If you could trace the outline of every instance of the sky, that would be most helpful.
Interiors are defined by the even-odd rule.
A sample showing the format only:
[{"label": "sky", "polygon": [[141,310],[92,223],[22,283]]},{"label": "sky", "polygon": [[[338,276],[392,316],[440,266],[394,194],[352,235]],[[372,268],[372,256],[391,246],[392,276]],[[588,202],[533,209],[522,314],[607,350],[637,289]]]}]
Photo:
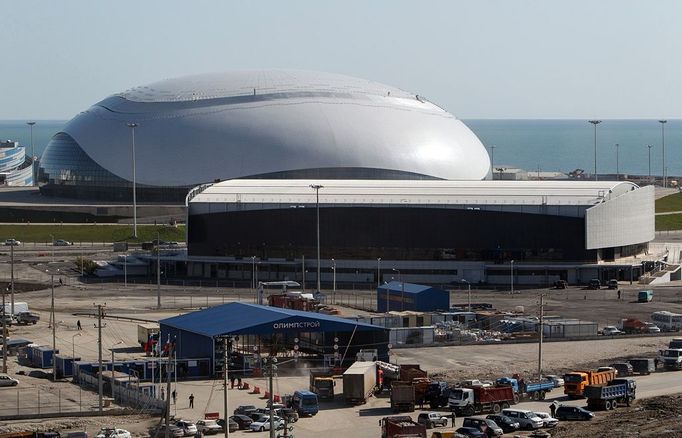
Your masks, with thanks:
[{"label": "sky", "polygon": [[289,68],[332,72],[374,80],[422,95],[463,119],[486,118],[522,119],[527,118],[682,118],[682,2],[676,0],[648,2],[637,0],[540,0],[400,1],[396,0],[290,1],[184,1],[0,0],[0,52],[5,60],[0,70],[0,119],[68,119],[111,94],[162,79],[192,74],[250,68]]}]

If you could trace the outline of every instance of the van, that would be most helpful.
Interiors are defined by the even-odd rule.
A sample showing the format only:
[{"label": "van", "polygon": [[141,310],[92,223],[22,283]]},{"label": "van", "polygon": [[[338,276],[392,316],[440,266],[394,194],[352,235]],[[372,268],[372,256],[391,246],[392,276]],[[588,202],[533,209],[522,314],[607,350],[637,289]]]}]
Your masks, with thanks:
[{"label": "van", "polygon": [[291,408],[295,410],[299,416],[313,416],[317,414],[319,410],[318,398],[316,394],[310,391],[296,391],[293,395],[291,402]]},{"label": "van", "polygon": [[513,409],[503,409],[502,414],[519,423],[520,428],[527,429],[537,429],[542,428],[544,424],[542,420],[533,412],[529,410]]},{"label": "van", "polygon": [[618,289],[618,280],[614,279],[612,279],[608,281],[607,285],[608,289]]},{"label": "van", "polygon": [[639,291],[638,296],[638,302],[642,303],[644,302],[648,302],[652,301],[653,297],[653,291],[649,290],[642,290],[644,291]]},{"label": "van", "polygon": [[673,338],[670,342],[668,348],[671,349],[682,349],[682,338]]}]

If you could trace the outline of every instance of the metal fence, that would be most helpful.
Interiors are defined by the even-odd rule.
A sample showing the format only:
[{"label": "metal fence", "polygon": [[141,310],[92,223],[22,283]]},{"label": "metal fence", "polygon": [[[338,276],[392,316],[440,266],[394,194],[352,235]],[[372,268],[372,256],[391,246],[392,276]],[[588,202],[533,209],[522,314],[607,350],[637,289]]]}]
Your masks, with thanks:
[{"label": "metal fence", "polygon": [[0,417],[5,417],[17,415],[42,415],[68,413],[89,411],[93,409],[92,400],[85,394],[77,388],[73,391],[70,390],[63,393],[61,389],[50,390],[34,389],[19,389],[13,390],[8,388],[2,390],[2,397],[0,397]]}]

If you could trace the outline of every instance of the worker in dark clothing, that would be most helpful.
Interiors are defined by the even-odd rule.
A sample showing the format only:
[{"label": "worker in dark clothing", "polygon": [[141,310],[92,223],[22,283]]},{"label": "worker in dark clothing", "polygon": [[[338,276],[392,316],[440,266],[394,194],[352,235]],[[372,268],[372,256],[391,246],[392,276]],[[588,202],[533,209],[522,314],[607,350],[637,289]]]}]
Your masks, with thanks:
[{"label": "worker in dark clothing", "polygon": [[550,403],[550,407],[549,407],[552,419],[553,418],[555,418],[556,408],[556,404],[554,401],[551,405]]},{"label": "worker in dark clothing", "polygon": [[451,424],[453,428],[455,427],[456,415],[455,410],[451,411]]},{"label": "worker in dark clothing", "polygon": [[617,293],[618,297],[618,300],[621,300],[621,290],[619,289]]},{"label": "worker in dark clothing", "polygon": [[82,330],[82,328],[80,320],[77,320],[77,330],[80,330],[78,331]]},{"label": "worker in dark clothing", "polygon": [[194,396],[192,392],[189,397],[189,408],[194,408]]}]

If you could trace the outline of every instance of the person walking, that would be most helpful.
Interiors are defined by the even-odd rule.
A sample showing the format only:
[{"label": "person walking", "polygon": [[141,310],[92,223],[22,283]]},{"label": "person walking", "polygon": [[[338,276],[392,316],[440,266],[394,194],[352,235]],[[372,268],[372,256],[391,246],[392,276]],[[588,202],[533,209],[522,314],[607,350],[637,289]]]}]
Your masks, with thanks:
[{"label": "person walking", "polygon": [[194,396],[192,392],[189,397],[189,408],[193,409],[194,407]]},{"label": "person walking", "polygon": [[551,417],[554,418],[555,418],[556,408],[556,402],[552,402],[554,403],[551,403],[549,409],[550,409]]},{"label": "person walking", "polygon": [[80,330],[78,331],[82,330],[82,328],[80,320],[77,320],[77,330]]},{"label": "person walking", "polygon": [[242,389],[242,379],[243,378],[239,377],[237,379],[237,385],[238,389]]},{"label": "person walking", "polygon": [[173,403],[175,406],[176,402],[177,394],[175,388],[172,392],[172,397]]},{"label": "person walking", "polygon": [[621,290],[619,289],[617,293],[618,297],[618,300],[621,300]]},{"label": "person walking", "polygon": [[456,414],[454,410],[452,411],[451,412],[451,425],[454,429],[455,426]]}]

